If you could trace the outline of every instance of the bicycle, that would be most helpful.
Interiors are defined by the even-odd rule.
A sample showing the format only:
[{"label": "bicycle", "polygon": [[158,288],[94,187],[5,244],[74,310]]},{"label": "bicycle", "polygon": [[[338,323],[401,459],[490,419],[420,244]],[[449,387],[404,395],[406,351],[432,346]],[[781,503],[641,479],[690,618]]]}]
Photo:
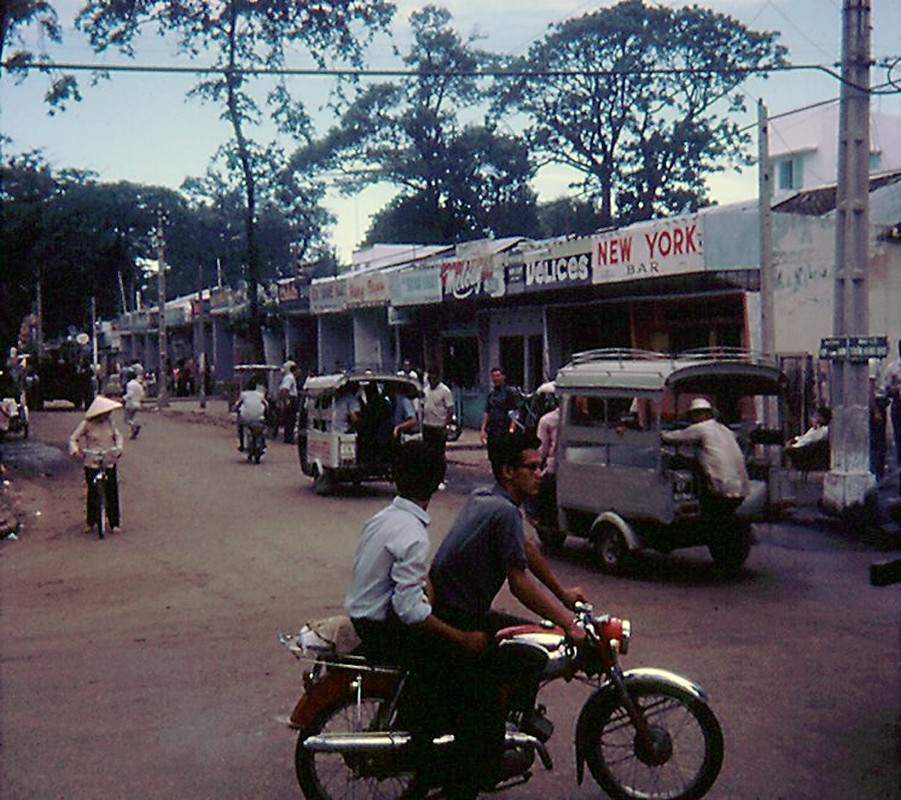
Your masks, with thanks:
[{"label": "bicycle", "polygon": [[116,448],[102,450],[84,450],[84,457],[97,456],[100,460],[100,465],[91,481],[92,489],[97,499],[97,523],[98,539],[104,539],[108,522],[107,493],[107,482],[109,478],[109,474],[117,461],[119,452]]}]

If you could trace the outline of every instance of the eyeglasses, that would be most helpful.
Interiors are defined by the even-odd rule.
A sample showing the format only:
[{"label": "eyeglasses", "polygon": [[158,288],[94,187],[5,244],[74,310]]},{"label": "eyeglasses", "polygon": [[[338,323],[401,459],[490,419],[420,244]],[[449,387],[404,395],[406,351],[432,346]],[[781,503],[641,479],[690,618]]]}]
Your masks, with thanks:
[{"label": "eyeglasses", "polygon": [[534,472],[540,471],[541,467],[541,461],[533,461],[531,462],[525,462],[520,464],[519,467]]}]

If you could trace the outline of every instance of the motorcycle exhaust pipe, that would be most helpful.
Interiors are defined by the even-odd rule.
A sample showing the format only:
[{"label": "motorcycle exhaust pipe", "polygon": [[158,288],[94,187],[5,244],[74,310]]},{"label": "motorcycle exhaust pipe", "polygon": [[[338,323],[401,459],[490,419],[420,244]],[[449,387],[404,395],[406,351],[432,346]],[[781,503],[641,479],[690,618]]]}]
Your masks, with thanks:
[{"label": "motorcycle exhaust pipe", "polygon": [[[374,731],[353,733],[336,733],[313,735],[304,740],[303,745],[305,749],[315,752],[328,753],[372,753],[400,750],[410,745],[411,735],[407,732],[395,732]],[[506,731],[505,746],[510,747],[536,750],[544,763],[547,753],[544,744],[534,736],[517,731]],[[447,734],[433,739],[433,747],[446,748],[454,744],[454,734]]]}]

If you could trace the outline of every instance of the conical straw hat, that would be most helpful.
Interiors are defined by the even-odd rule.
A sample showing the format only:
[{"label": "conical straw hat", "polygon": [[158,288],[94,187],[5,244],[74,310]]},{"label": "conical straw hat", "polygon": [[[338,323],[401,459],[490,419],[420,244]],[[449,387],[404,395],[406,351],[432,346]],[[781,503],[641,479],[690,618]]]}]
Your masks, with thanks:
[{"label": "conical straw hat", "polygon": [[85,413],[85,419],[89,419],[112,411],[121,407],[121,403],[101,395],[97,395]]}]

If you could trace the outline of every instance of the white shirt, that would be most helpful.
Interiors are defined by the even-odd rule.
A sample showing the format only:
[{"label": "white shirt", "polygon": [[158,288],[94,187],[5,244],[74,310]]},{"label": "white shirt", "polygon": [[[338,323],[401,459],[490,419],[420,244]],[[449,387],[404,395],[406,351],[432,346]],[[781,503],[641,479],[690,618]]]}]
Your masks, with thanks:
[{"label": "white shirt", "polygon": [[264,396],[261,392],[254,390],[246,390],[241,392],[238,404],[239,418],[242,423],[252,423],[264,421],[267,404]]},{"label": "white shirt", "polygon": [[286,392],[288,396],[293,398],[298,396],[298,388],[295,375],[289,370],[283,377],[279,387],[279,392]]},{"label": "white shirt", "polygon": [[454,401],[452,392],[443,382],[439,382],[433,390],[429,384],[425,386],[423,394],[423,425],[434,427],[444,427],[450,415],[454,410]]},{"label": "white shirt", "polygon": [[559,407],[541,416],[539,420],[537,430],[537,436],[541,442],[539,452],[545,465],[545,472],[549,474],[555,474],[557,463],[556,457],[560,418],[560,411]]},{"label": "white shirt", "polygon": [[126,385],[126,389],[124,399],[125,408],[129,410],[136,410],[140,408],[141,402],[145,396],[145,391],[140,381],[136,378],[132,378]]},{"label": "white shirt", "polygon": [[697,459],[703,470],[711,489],[717,496],[725,498],[746,498],[750,491],[750,483],[745,464],[744,457],[732,432],[726,427],[713,419],[707,419],[694,424],[680,431],[661,431],[661,439],[667,444],[692,444],[698,446]]},{"label": "white shirt", "polygon": [[385,508],[367,521],[363,528],[353,564],[351,583],[345,598],[345,610],[351,618],[385,621],[391,609],[404,624],[416,624],[424,621],[433,611],[425,593],[425,583],[430,546],[426,530],[431,518],[424,509],[407,499],[398,496]]}]

